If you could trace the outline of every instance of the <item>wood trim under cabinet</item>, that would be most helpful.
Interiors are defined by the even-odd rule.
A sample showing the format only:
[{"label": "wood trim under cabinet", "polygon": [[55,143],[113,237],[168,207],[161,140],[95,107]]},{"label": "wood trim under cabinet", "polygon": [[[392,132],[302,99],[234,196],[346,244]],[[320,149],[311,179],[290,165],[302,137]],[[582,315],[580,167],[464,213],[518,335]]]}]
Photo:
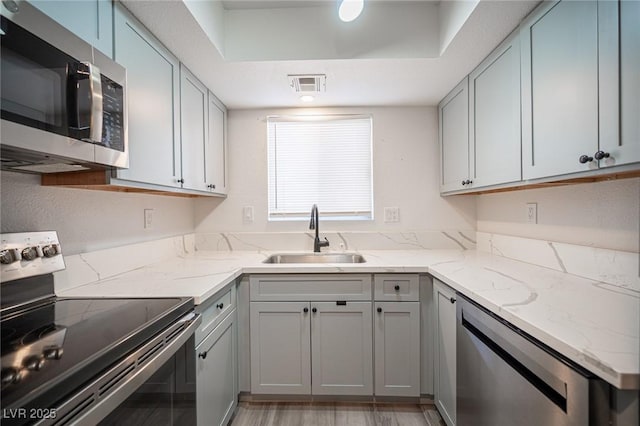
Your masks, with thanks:
[{"label": "wood trim under cabinet", "polygon": [[116,192],[133,193],[142,193],[156,195],[191,198],[204,197],[226,197],[225,195],[213,193],[204,193],[176,188],[154,187],[154,185],[140,184],[140,186],[135,186],[136,182],[128,182],[111,178],[111,171],[107,170],[89,170],[91,171],[70,172],[46,174],[41,174],[41,186],[58,186],[62,187]]},{"label": "wood trim under cabinet", "polygon": [[[458,195],[478,195],[511,191],[533,189],[545,188],[578,184],[624,179],[635,178],[640,177],[640,170],[628,170],[611,173],[609,169],[607,173],[556,180],[551,180],[547,181],[542,179],[531,182],[525,181],[512,183],[491,188],[473,190],[462,192],[441,193],[441,196]],[[626,166],[620,166],[621,169]],[[638,167],[636,164],[634,167]],[[585,173],[579,173],[582,175]]]}]

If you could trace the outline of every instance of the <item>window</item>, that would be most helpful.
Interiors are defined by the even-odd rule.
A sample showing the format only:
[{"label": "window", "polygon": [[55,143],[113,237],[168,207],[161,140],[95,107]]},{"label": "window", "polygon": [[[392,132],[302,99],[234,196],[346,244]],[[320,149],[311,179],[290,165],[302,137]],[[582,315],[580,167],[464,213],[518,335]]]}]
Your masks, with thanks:
[{"label": "window", "polygon": [[323,218],[347,220],[352,219],[373,220],[371,150],[372,116],[348,116],[269,117],[267,122],[268,144],[268,164],[269,220],[308,219],[312,205],[316,203]]}]

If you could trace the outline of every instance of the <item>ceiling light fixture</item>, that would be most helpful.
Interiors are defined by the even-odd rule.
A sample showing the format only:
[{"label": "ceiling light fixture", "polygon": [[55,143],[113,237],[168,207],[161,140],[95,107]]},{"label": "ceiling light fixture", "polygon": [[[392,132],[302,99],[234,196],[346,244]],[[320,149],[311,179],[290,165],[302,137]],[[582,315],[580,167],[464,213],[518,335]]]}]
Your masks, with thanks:
[{"label": "ceiling light fixture", "polygon": [[314,97],[310,95],[304,95],[300,97],[300,100],[303,102],[312,102],[314,99]]},{"label": "ceiling light fixture", "polygon": [[363,9],[364,5],[364,0],[339,0],[339,7],[338,11],[339,17],[343,22],[350,22],[356,19],[361,13]]}]

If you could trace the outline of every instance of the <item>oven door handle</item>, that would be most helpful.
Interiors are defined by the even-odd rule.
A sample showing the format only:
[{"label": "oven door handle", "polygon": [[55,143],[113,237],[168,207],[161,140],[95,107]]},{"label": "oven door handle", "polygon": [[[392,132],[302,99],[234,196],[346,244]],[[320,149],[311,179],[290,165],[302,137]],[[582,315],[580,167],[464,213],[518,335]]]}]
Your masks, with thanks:
[{"label": "oven door handle", "polygon": [[123,402],[143,384],[183,346],[194,334],[201,321],[201,315],[191,312],[182,318],[106,372],[59,406],[54,408],[55,412],[55,418],[44,419],[36,425],[53,425],[73,423],[75,425],[95,425]]}]

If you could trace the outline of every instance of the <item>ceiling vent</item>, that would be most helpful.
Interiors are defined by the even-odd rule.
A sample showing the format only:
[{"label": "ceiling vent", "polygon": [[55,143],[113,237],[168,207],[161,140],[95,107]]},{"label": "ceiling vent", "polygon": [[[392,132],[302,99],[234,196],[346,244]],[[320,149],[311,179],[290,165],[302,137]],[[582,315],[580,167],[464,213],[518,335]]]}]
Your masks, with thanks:
[{"label": "ceiling vent", "polygon": [[308,74],[304,75],[288,75],[289,85],[295,93],[304,94],[312,94],[321,93],[326,91],[326,75],[322,74]]}]

